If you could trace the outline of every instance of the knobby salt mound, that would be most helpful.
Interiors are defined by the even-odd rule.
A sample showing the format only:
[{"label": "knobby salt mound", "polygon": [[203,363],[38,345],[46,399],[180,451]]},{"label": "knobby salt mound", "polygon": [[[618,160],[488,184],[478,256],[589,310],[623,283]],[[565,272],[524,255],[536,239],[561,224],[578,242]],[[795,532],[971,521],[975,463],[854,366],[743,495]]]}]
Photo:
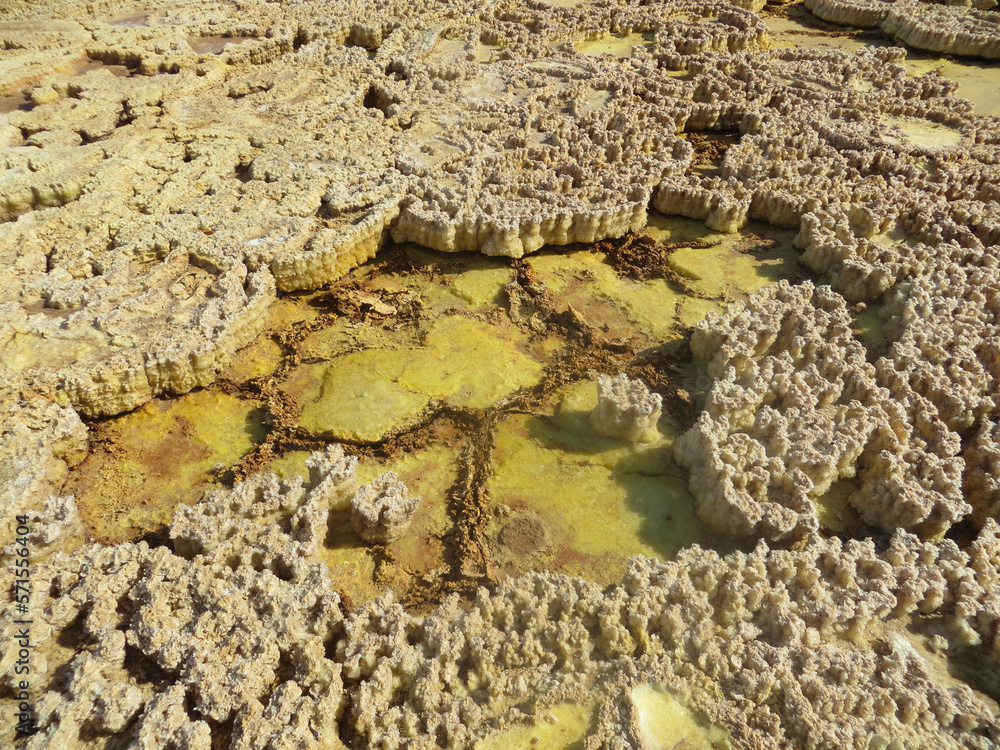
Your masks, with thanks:
[{"label": "knobby salt mound", "polygon": [[[130,748],[210,748],[219,725],[229,725],[229,748],[337,747],[339,741],[395,747],[468,746],[497,727],[515,724],[551,702],[604,695],[585,747],[638,746],[629,700],[631,687],[653,681],[677,693],[699,716],[726,727],[737,746],[774,748],[812,744],[865,747],[873,735],[924,747],[992,748],[1000,737],[995,711],[963,683],[943,677],[938,651],[977,656],[1000,668],[1000,526],[990,518],[965,551],[952,542],[926,542],[899,530],[881,551],[870,541],[818,540],[798,551],[771,550],[761,542],[753,552],[721,556],[694,546],[669,563],[635,557],[620,584],[607,588],[565,576],[537,572],[481,592],[467,607],[453,596],[427,617],[408,615],[389,595],[348,612],[316,551],[326,534],[327,504],[350,490],[354,463],[334,448],[313,457],[311,486],[262,474],[179,512],[170,532],[178,553],[141,542],[57,552],[36,567],[38,624],[37,674],[46,674],[45,658],[66,659],[53,646],[73,632],[79,646],[38,702],[40,732],[26,741],[26,748],[89,747],[115,734]],[[1,664],[13,664],[17,645],[7,637]]]},{"label": "knobby salt mound", "polygon": [[818,17],[833,23],[865,28],[879,27],[895,39],[918,49],[957,55],[975,56],[991,59],[1000,59],[1000,13],[990,10],[997,6],[996,0],[975,0],[940,4],[915,0],[805,0],[805,6]]}]

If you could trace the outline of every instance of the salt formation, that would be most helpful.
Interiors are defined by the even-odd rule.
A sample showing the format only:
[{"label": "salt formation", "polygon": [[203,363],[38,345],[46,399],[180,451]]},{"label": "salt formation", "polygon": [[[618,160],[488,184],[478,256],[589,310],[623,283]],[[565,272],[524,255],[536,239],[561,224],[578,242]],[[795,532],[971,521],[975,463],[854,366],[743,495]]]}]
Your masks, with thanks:
[{"label": "salt formation", "polygon": [[[257,4],[240,9],[183,3],[166,10],[144,10],[138,22],[116,23],[128,2],[101,9],[72,0],[37,9],[11,5],[17,24],[0,33],[12,64],[0,72],[0,94],[26,95],[26,104],[0,116],[0,212],[7,221],[0,242],[3,270],[0,300],[0,364],[59,395],[88,417],[121,413],[162,394],[181,393],[212,382],[231,354],[260,333],[277,290],[318,289],[371,257],[389,237],[445,251],[472,250],[517,257],[543,246],[616,237],[644,226],[648,207],[705,220],[712,228],[733,232],[752,218],[799,228],[807,264],[832,276],[836,288],[851,296],[877,295],[893,284],[902,258],[875,235],[907,222],[933,245],[933,212],[946,214],[945,241],[988,243],[997,219],[982,211],[996,182],[996,125],[974,117],[966,103],[949,96],[955,86],[933,74],[912,80],[898,65],[900,50],[876,49],[853,56],[840,51],[768,49],[764,24],[752,10],[715,0],[507,7],[506,3],[400,2]],[[684,131],[740,130],[716,175],[691,171],[693,151]],[[624,58],[583,55],[574,44],[632,33],[650,38]],[[920,148],[906,133],[931,127],[946,129],[971,148]],[[199,39],[241,41],[206,53]],[[925,170],[930,151],[949,162],[947,168]],[[940,12],[974,13],[949,6]]]},{"label": "salt formation", "polygon": [[718,315],[711,314],[696,328],[691,345],[696,358],[706,361],[714,382],[696,425],[675,443],[677,461],[691,469],[691,484],[701,520],[732,536],[759,535],[771,538],[808,535],[819,528],[814,500],[823,496],[836,480],[856,478],[859,487],[849,499],[865,520],[889,530],[902,528],[926,535],[941,534],[972,510],[962,497],[961,439],[943,423],[934,402],[913,390],[908,380],[885,358],[872,366],[852,331],[844,300],[826,287],[792,286],[782,281]]},{"label": "salt formation", "polygon": [[1000,518],[1000,423],[986,421],[970,443],[963,454],[966,465],[964,488],[967,500],[973,507],[976,520],[982,524],[989,518]]},{"label": "salt formation", "polygon": [[[105,547],[89,545],[70,557],[60,552],[35,568],[47,588],[35,590],[46,599],[42,629],[33,629],[42,649],[50,649],[61,631],[79,626],[87,645],[63,666],[68,677],[38,703],[39,732],[24,745],[30,748],[85,745],[87,736],[116,734],[131,725],[131,747],[211,747],[210,725],[235,719],[231,748],[274,747],[287,742],[315,743],[319,737],[336,735],[336,719],[342,707],[340,668],[324,656],[324,644],[342,621],[341,607],[324,566],[314,560],[325,533],[329,501],[350,490],[355,462],[335,447],[310,459],[311,489],[304,489],[301,479],[281,484],[273,474],[259,475],[229,491],[217,492],[195,507],[182,508],[170,530],[177,554],[141,543]],[[171,675],[167,684],[140,679],[149,669]],[[15,678],[10,651],[2,662],[5,685]],[[42,657],[34,663],[35,674],[52,674]],[[280,673],[281,687],[273,689]]]},{"label": "salt formation", "polygon": [[1000,59],[1000,14],[987,9],[997,6],[995,0],[978,0],[940,4],[915,0],[805,0],[806,7],[820,18],[835,23],[864,28],[880,27],[896,39],[919,49],[951,54],[976,56],[992,59]]},{"label": "salt formation", "polygon": [[[545,704],[603,694],[587,748],[637,746],[628,694],[636,684],[662,684],[743,747],[880,746],[995,748],[1000,741],[995,702],[949,674],[975,662],[1000,670],[997,448],[1000,125],[954,95],[955,84],[936,74],[908,77],[901,50],[771,49],[756,0],[567,3],[418,0],[223,4],[184,1],[140,12],[128,1],[6,1],[0,74],[0,415],[0,521],[26,511],[39,525],[33,572],[39,732],[24,747],[244,748],[469,745],[493,730],[529,720]],[[675,445],[705,522],[734,537],[763,537],[753,552],[720,556],[693,546],[668,563],[635,558],[620,584],[605,588],[577,578],[539,573],[482,588],[471,602],[451,597],[425,615],[411,615],[388,595],[355,609],[342,599],[322,557],[330,507],[354,495],[353,462],[335,448],[312,459],[308,484],[260,474],[176,513],[169,544],[62,545],[79,528],[58,487],[87,449],[83,416],[111,415],[212,382],[233,353],[260,333],[278,292],[320,288],[375,254],[388,239],[517,258],[542,246],[617,237],[643,226],[649,206],[732,232],[753,219],[796,230],[803,263],[833,287],[781,284],[699,324],[691,344],[713,380],[702,416]],[[996,20],[989,10],[922,4],[813,0],[847,23],[881,24],[909,43],[986,56],[996,53]],[[836,486],[850,488],[850,504],[888,537],[846,542],[819,535],[815,503]],[[878,303],[890,346],[878,359],[853,336],[848,304]],[[695,170],[693,131],[730,133],[735,141],[711,170]],[[376,542],[398,532],[397,510],[370,488]],[[582,54],[580,42],[641,37],[625,57]],[[2,632],[1,701],[14,689],[15,638]],[[10,590],[12,567],[3,564],[0,585]],[[17,617],[5,602],[4,628]]]},{"label": "salt formation", "polygon": [[394,472],[389,471],[358,489],[351,501],[351,523],[356,533],[367,542],[374,544],[386,544],[398,538],[409,524],[420,503],[420,497],[408,497],[409,491],[404,483],[398,480]]},{"label": "salt formation", "polygon": [[[453,597],[427,616],[410,616],[387,595],[348,614],[316,552],[326,532],[324,505],[344,487],[354,465],[336,449],[313,457],[310,488],[262,474],[179,512],[171,531],[176,550],[132,543],[59,552],[37,565],[39,657],[57,660],[36,672],[52,682],[38,701],[40,731],[24,747],[85,747],[118,734],[124,747],[312,748],[375,743],[382,747],[468,746],[494,728],[522,721],[546,703],[604,695],[586,747],[617,746],[633,732],[631,710],[614,697],[649,681],[669,688],[702,717],[725,728],[737,746],[772,747],[817,744],[864,748],[874,735],[910,746],[990,748],[1000,739],[1000,724],[988,703],[963,684],[942,678],[941,660],[924,642],[943,643],[951,654],[974,653],[999,667],[1000,527],[991,519],[964,552],[952,542],[926,542],[897,531],[882,552],[870,541],[819,540],[799,551],[769,550],[766,545],[723,557],[694,547],[671,563],[635,558],[621,582],[608,588],[564,576],[535,573],[479,593],[466,609]],[[0,663],[7,686],[13,678],[13,639],[5,638]],[[54,644],[77,630],[78,651],[66,658]]]},{"label": "salt formation", "polygon": [[662,398],[659,394],[651,393],[644,383],[629,378],[623,372],[614,378],[601,374],[597,375],[598,391],[598,403],[591,413],[590,420],[595,432],[605,436],[635,442],[649,442],[657,437],[656,426],[661,414]]},{"label": "salt formation", "polygon": [[[16,515],[27,514],[41,519],[47,524],[68,522],[75,514],[70,500],[50,500],[50,494],[63,485],[69,467],[83,459],[87,450],[87,431],[80,418],[71,408],[54,403],[50,394],[39,392],[14,379],[0,380],[0,510],[0,547],[8,543],[14,534]],[[47,534],[36,528],[40,535],[36,541],[46,545],[50,540]]]}]

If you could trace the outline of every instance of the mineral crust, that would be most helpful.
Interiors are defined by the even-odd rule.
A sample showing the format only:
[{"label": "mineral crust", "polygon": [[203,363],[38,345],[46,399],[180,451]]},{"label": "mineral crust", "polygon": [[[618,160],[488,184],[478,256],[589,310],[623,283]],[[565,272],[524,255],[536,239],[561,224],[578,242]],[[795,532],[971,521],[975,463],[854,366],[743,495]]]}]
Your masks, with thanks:
[{"label": "mineral crust", "polygon": [[[837,50],[767,49],[766,28],[753,10],[714,0],[574,5],[441,2],[272,3],[204,8],[192,2],[130,16],[128,3],[97,5],[69,0],[40,8],[9,4],[9,25],[0,31],[12,66],[0,70],[0,94],[27,98],[0,118],[0,208],[8,229],[0,239],[3,270],[0,298],[0,364],[54,391],[88,417],[121,413],[161,394],[181,393],[211,383],[234,351],[259,334],[277,290],[318,289],[372,256],[389,237],[445,251],[471,250],[516,257],[549,246],[617,237],[644,225],[648,208],[703,219],[713,228],[732,232],[753,218],[800,229],[805,261],[853,300],[876,297],[942,241],[970,251],[996,243],[997,123],[975,116],[950,83],[934,73],[911,79],[898,64],[901,50],[876,48],[853,55]],[[692,171],[693,148],[685,132],[740,131],[716,175]],[[583,53],[587,42],[630,37],[640,39],[626,58]],[[906,19],[933,12],[990,15],[987,11],[921,4]],[[879,234],[898,226],[911,244],[884,242]],[[948,166],[925,170],[929,157]]]},{"label": "mineral crust", "polygon": [[598,404],[591,413],[590,420],[595,432],[604,436],[626,440],[632,442],[648,442],[656,437],[656,426],[661,414],[662,398],[659,394],[651,393],[644,383],[638,380],[631,379],[623,373],[613,378],[606,375],[598,375]]},{"label": "mineral crust", "polygon": [[854,335],[844,300],[828,287],[815,287],[809,282],[797,287],[782,282],[730,307],[720,316],[710,315],[696,328],[691,345],[695,357],[705,361],[714,381],[697,424],[675,443],[676,460],[691,469],[691,485],[702,520],[732,536],[758,535],[773,538],[806,536],[819,530],[815,500],[823,496],[838,479],[856,479],[858,487],[849,500],[866,521],[890,531],[899,527],[928,536],[939,535],[972,510],[962,495],[961,439],[942,421],[936,402],[914,390],[905,376],[885,357],[872,366]]},{"label": "mineral crust", "polygon": [[[867,748],[872,737],[923,747],[993,748],[1000,739],[995,703],[945,675],[944,656],[972,655],[999,667],[1000,527],[991,518],[964,551],[951,541],[928,542],[898,530],[881,549],[872,542],[819,539],[799,551],[770,549],[766,543],[722,557],[694,546],[670,563],[635,557],[620,583],[606,588],[569,577],[537,572],[479,592],[465,608],[453,596],[428,615],[410,615],[388,595],[347,613],[316,550],[325,532],[325,518],[316,513],[349,465],[336,451],[314,458],[318,475],[308,485],[258,475],[179,514],[171,531],[177,551],[140,542],[57,552],[38,565],[38,657],[64,658],[54,646],[74,634],[78,650],[57,669],[40,670],[50,681],[38,701],[39,730],[24,747],[84,747],[116,736],[125,747],[338,748],[340,742],[383,747],[467,747],[496,728],[521,723],[550,702],[605,694],[584,747],[619,747],[631,737],[632,714],[615,697],[651,680],[670,689],[703,719],[723,727],[739,747],[831,746]],[[15,646],[6,637],[0,667],[10,685]]]},{"label": "mineral crust", "polygon": [[1000,58],[1000,13],[988,10],[996,6],[995,0],[981,0],[940,3],[912,0],[805,0],[805,6],[818,17],[830,22],[864,28],[879,27],[894,38],[916,48],[930,51],[995,59]]},{"label": "mineral crust", "polygon": [[365,541],[374,544],[386,544],[400,537],[410,522],[420,503],[420,497],[408,497],[409,491],[404,483],[398,480],[394,472],[389,471],[371,482],[360,487],[351,500],[351,523],[357,534]]},{"label": "mineral crust", "polygon": [[[229,3],[187,0],[150,8],[123,0],[0,1],[0,589],[14,590],[13,518],[26,514],[32,527],[32,687],[39,728],[21,747],[274,750],[331,747],[468,747],[497,730],[530,723],[549,705],[600,696],[584,745],[586,749],[637,747],[633,688],[653,684],[668,690],[703,722],[723,727],[736,747],[996,748],[1000,743],[995,675],[1000,668],[1000,344],[1000,123],[954,95],[957,85],[936,73],[908,76],[902,49],[773,49],[756,1],[376,0]],[[84,544],[73,500],[60,493],[66,474],[88,451],[85,419],[109,416],[208,384],[267,325],[278,294],[323,287],[374,255],[389,240],[518,258],[544,246],[618,238],[645,225],[650,207],[732,233],[754,220],[793,230],[803,265],[824,283],[777,284],[704,319],[690,341],[711,382],[702,411],[674,447],[705,523],[753,546],[723,556],[693,545],[671,560],[635,559],[611,587],[544,571],[502,581],[478,561],[445,583],[460,591],[416,614],[388,594],[354,607],[327,565],[330,510],[355,498],[360,535],[379,546],[399,534],[417,504],[386,477],[356,494],[353,461],[335,446],[313,455],[306,480],[256,473],[177,512],[166,537],[112,545]],[[814,13],[839,23],[882,28],[908,44],[939,52],[997,57],[997,15],[985,5],[807,0]],[[4,599],[0,616],[0,700],[10,705],[17,687],[16,603]],[[821,530],[816,505],[843,488],[866,531],[847,541]],[[884,324],[885,349],[865,348],[851,316],[868,304]],[[710,169],[696,164],[696,134],[725,135],[733,143]],[[655,422],[656,398],[637,393],[620,400],[632,428]],[[289,434],[314,448],[320,439],[306,431]]]}]

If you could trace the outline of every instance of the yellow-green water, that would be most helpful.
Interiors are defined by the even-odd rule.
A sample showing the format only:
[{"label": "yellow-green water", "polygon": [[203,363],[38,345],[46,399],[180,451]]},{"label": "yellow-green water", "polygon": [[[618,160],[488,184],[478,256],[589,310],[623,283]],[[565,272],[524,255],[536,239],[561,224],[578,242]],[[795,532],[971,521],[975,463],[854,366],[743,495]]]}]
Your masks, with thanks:
[{"label": "yellow-green water", "polygon": [[649,50],[653,50],[653,33],[631,33],[623,35],[609,35],[597,39],[578,41],[574,43],[575,48],[582,54],[592,56],[599,56],[607,53],[618,58],[629,58],[634,47],[643,47]]},{"label": "yellow-green water", "polygon": [[[374,553],[352,529],[350,503],[346,501],[331,507],[328,536],[322,554],[339,591],[358,603],[376,598],[389,586],[403,594],[422,576],[440,575],[445,571],[443,537],[450,527],[448,512],[448,491],[456,481],[459,455],[451,445],[436,445],[390,459],[366,457],[357,465],[358,485],[369,482],[387,471],[393,471],[414,496],[421,497],[421,502],[405,534],[387,546],[397,562],[393,567],[380,567]],[[308,475],[305,464],[310,451],[292,451],[264,468],[284,478]]]},{"label": "yellow-green water", "polygon": [[499,425],[493,457],[493,475],[488,486],[495,516],[489,531],[498,544],[498,559],[511,572],[549,567],[581,574],[593,580],[608,582],[619,578],[629,556],[639,554],[668,558],[693,542],[714,547],[718,542],[696,516],[683,471],[673,463],[671,446],[677,430],[668,417],[661,419],[659,440],[645,444],[634,444],[597,435],[590,426],[589,414],[597,402],[596,385],[585,381],[568,386],[552,417],[512,415]]},{"label": "yellow-green water", "polygon": [[[340,356],[328,363],[302,365],[294,370],[285,388],[301,406],[300,424],[311,433],[330,436],[339,440],[376,442],[412,423],[434,399],[442,399],[456,407],[486,408],[520,388],[537,383],[543,370],[542,362],[531,354],[532,347],[523,333],[510,323],[490,323],[473,318],[454,315],[438,319],[429,327],[420,346],[395,349],[369,349]],[[537,353],[544,357],[544,349],[538,346]]]},{"label": "yellow-green water", "polygon": [[566,252],[544,252],[528,259],[537,277],[547,288],[576,309],[590,325],[597,327],[607,326],[623,335],[635,331],[651,339],[662,340],[676,336],[677,306],[684,296],[663,279],[640,281],[619,277],[608,264],[604,253],[578,250]]},{"label": "yellow-green water", "polygon": [[[371,599],[388,586],[401,593],[418,590],[447,571],[447,539],[454,535],[458,500],[450,497],[470,442],[494,441],[491,463],[483,467],[484,536],[496,573],[549,568],[610,582],[620,575],[630,554],[670,557],[689,544],[719,545],[696,517],[685,472],[672,462],[672,442],[683,427],[666,407],[654,442],[637,445],[595,435],[588,417],[597,400],[593,373],[561,378],[576,356],[590,356],[580,339],[562,329],[516,323],[509,311],[507,286],[517,277],[517,265],[510,260],[439,253],[408,245],[394,250],[388,265],[381,260],[362,266],[331,289],[280,298],[269,311],[266,332],[234,356],[220,375],[230,393],[213,388],[151,405],[101,424],[99,446],[71,475],[66,488],[77,493],[95,535],[109,539],[130,538],[166,524],[178,502],[194,502],[203,492],[233,480],[227,471],[264,440],[268,429],[291,430],[316,446],[338,440],[375,448],[360,464],[361,482],[392,468],[423,501],[409,531],[382,553],[367,546],[352,532],[348,507],[333,508],[324,554],[344,593],[356,601]],[[576,310],[597,338],[628,342],[636,354],[681,336],[684,329],[730,300],[794,271],[791,233],[724,235],[708,231],[701,222],[652,214],[646,233],[669,247],[668,266],[684,280],[626,278],[614,269],[608,254],[581,247],[547,249],[525,259],[553,311]],[[308,449],[286,451],[277,445],[251,460],[253,470],[273,470],[284,476],[303,474]],[[435,415],[457,413],[479,425],[489,409],[499,412],[489,438]],[[419,426],[428,433],[410,447],[381,449],[382,442]]]},{"label": "yellow-green water", "polygon": [[763,253],[754,254],[738,251],[739,237],[730,236],[709,247],[687,247],[676,250],[669,256],[668,263],[678,274],[686,278],[692,289],[713,298],[730,297],[737,293],[751,293],[765,286],[795,275],[799,255],[789,247],[780,245]]},{"label": "yellow-green water", "polygon": [[294,370],[284,388],[301,407],[299,424],[311,433],[329,436],[337,440],[375,442],[413,422],[430,402],[428,396],[408,389],[398,382],[412,352],[404,350],[369,349],[340,357],[330,363],[304,365]]}]

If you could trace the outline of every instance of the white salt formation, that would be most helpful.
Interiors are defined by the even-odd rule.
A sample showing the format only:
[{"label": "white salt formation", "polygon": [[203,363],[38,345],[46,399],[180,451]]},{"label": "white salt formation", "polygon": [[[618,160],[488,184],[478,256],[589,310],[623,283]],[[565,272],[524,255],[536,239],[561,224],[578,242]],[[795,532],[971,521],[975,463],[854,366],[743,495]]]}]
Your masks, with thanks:
[{"label": "white salt formation", "polygon": [[837,479],[857,478],[858,489],[849,500],[867,521],[888,530],[902,528],[930,536],[942,533],[972,510],[962,495],[961,440],[941,419],[936,404],[914,391],[906,377],[885,358],[872,366],[852,331],[844,300],[828,288],[807,283],[797,287],[782,282],[699,323],[691,343],[694,356],[707,362],[709,373],[715,380],[697,424],[675,443],[677,461],[691,469],[691,484],[701,519],[732,536],[759,535],[771,538],[809,535],[819,528],[814,500],[826,493]]},{"label": "white salt formation", "polygon": [[[695,547],[670,563],[634,558],[620,583],[608,588],[556,574],[532,574],[480,592],[465,608],[454,596],[428,615],[412,616],[387,595],[348,613],[316,551],[327,531],[322,506],[329,477],[345,478],[349,464],[335,451],[317,459],[320,484],[307,491],[298,480],[283,485],[272,475],[257,476],[180,513],[171,531],[178,552],[141,542],[57,552],[35,566],[39,733],[25,741],[26,749],[94,747],[117,735],[125,748],[211,748],[214,728],[232,722],[222,746],[232,748],[341,747],[340,741],[384,747],[466,747],[496,727],[523,721],[535,706],[602,695],[586,747],[619,746],[635,730],[629,693],[637,684],[663,684],[706,720],[725,728],[734,747],[868,746],[872,737],[892,738],[910,747],[994,748],[1000,737],[995,705],[945,674],[942,658],[923,644],[933,641],[954,654],[973,654],[991,669],[1000,668],[1000,527],[990,519],[964,551],[951,541],[926,542],[899,530],[881,551],[870,541],[817,540],[797,551],[757,549],[721,557]],[[0,662],[5,687],[13,684],[16,641],[4,637]],[[56,645],[71,634],[80,645],[73,654]],[[3,622],[15,620],[10,603]]]},{"label": "white salt formation", "polygon": [[374,544],[386,544],[399,538],[410,522],[420,503],[420,497],[408,497],[409,491],[405,484],[398,479],[394,472],[388,471],[373,481],[360,487],[351,501],[351,523],[356,533],[367,542]]},{"label": "white salt formation", "polygon": [[[715,229],[733,231],[752,218],[801,229],[805,260],[851,297],[876,295],[890,286],[906,259],[874,235],[897,224],[917,243],[989,243],[997,221],[983,207],[995,200],[997,123],[974,116],[968,103],[950,96],[955,86],[934,73],[911,79],[897,63],[903,51],[878,47],[855,55],[836,50],[767,49],[765,25],[754,11],[715,0],[526,5],[442,0],[262,3],[242,7],[186,2],[134,14],[128,1],[97,5],[73,0],[25,5],[6,0],[12,23],[0,32],[9,63],[0,72],[0,93],[26,105],[0,114],[0,214],[7,219],[0,241],[0,364],[92,416],[122,413],[161,395],[209,385],[232,355],[261,331],[277,290],[318,289],[372,256],[389,237],[447,251],[471,250],[518,257],[541,246],[613,238],[644,226],[648,207],[705,220]],[[684,131],[740,131],[717,173],[703,175],[691,169],[694,151]],[[582,55],[573,43],[632,31],[651,38],[625,58]],[[932,126],[949,130],[962,146],[928,149],[906,133]],[[922,3],[907,9],[906,18],[982,11]],[[202,37],[240,40],[216,53],[200,51]],[[925,170],[930,149],[948,168]],[[997,38],[987,23],[977,34]]]},{"label": "white salt formation", "polygon": [[991,59],[1000,59],[1000,13],[988,10],[997,6],[996,0],[965,0],[940,4],[915,0],[805,0],[805,6],[818,17],[833,23],[865,28],[879,27],[894,38],[919,49],[958,55],[976,56]]},{"label": "white salt formation", "polygon": [[659,394],[651,393],[644,383],[636,379],[628,378],[623,372],[614,378],[601,374],[597,375],[598,393],[598,403],[591,413],[590,420],[595,432],[605,436],[635,442],[649,442],[656,439],[657,433],[656,427],[661,414],[662,398]]}]

